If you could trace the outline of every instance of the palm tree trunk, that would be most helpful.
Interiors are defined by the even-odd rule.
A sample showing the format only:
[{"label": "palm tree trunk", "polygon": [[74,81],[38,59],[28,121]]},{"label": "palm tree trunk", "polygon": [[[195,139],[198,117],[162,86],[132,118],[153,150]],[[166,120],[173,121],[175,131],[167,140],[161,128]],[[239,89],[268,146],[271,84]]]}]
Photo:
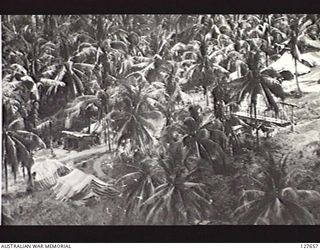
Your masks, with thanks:
[{"label": "palm tree trunk", "polygon": [[6,158],[4,153],[3,158],[3,163],[5,175],[5,189],[7,193],[8,191],[8,168]]},{"label": "palm tree trunk", "polygon": [[[173,192],[172,197],[171,207],[172,215],[172,225],[176,225],[178,221],[179,213],[180,212],[176,207],[176,202],[175,195]],[[174,193],[175,191],[177,189],[174,189]]]},{"label": "palm tree trunk", "polygon": [[297,90],[299,95],[302,95],[302,92],[299,85],[298,76],[297,61],[296,57],[294,60],[295,64],[295,74],[296,80]]},{"label": "palm tree trunk", "polygon": [[258,128],[257,113],[257,109],[256,105],[257,106],[255,102],[254,104],[254,116],[255,120],[256,136],[256,142],[257,150],[259,150],[259,132]]},{"label": "palm tree trunk", "polygon": [[91,128],[91,118],[89,115],[87,119],[88,128],[88,132],[86,133],[90,134],[91,130],[90,132]]},{"label": "palm tree trunk", "polygon": [[108,146],[110,153],[112,151],[112,147],[110,135],[110,131],[109,130],[107,136],[108,134]]},{"label": "palm tree trunk", "polygon": [[212,90],[211,97],[212,95],[213,110],[216,117],[217,117],[217,100],[216,96],[214,92],[214,90]]},{"label": "palm tree trunk", "polygon": [[294,117],[293,106],[291,106],[291,120],[290,118],[291,122],[291,130],[293,133],[294,129],[294,119],[293,121]]},{"label": "palm tree trunk", "polygon": [[177,42],[178,37],[177,39],[178,33],[178,28],[176,23],[175,26],[175,45]]},{"label": "palm tree trunk", "polygon": [[209,104],[208,96],[207,92],[207,88],[205,87],[203,87],[203,93],[205,101],[206,106],[210,105]]},{"label": "palm tree trunk", "polygon": [[33,182],[31,172],[31,166],[29,166],[27,167],[28,181],[28,186],[32,187],[33,186]]},{"label": "palm tree trunk", "polygon": [[166,110],[166,126],[169,126],[171,123],[171,119],[172,111],[170,108]]},{"label": "palm tree trunk", "polygon": [[8,169],[6,157],[6,136],[5,132],[4,132],[2,140],[2,164],[4,169],[5,175],[5,189],[7,193],[8,191]]},{"label": "palm tree trunk", "polygon": [[24,178],[25,180],[25,166],[22,166],[23,179]]},{"label": "palm tree trunk", "polygon": [[54,156],[53,146],[53,142],[52,127],[52,121],[50,121],[49,126],[49,143],[51,155]]},{"label": "palm tree trunk", "polygon": [[197,155],[200,159],[201,158],[200,151],[200,147],[198,142],[196,142]]},{"label": "palm tree trunk", "polygon": [[253,116],[253,104],[250,104],[249,108],[250,118],[254,117]]},{"label": "palm tree trunk", "polygon": [[170,115],[167,115],[166,118],[166,127],[170,125],[171,121],[170,123]]},{"label": "palm tree trunk", "polygon": [[137,45],[135,45],[136,47],[143,57],[145,57],[145,55],[141,48]]},{"label": "palm tree trunk", "polygon": [[[110,153],[112,149],[111,147],[111,143],[110,130],[109,121],[106,117],[106,127],[105,134],[106,138],[105,136],[106,139],[104,140],[108,140],[107,141],[108,146]],[[109,106],[107,103],[106,108],[106,109],[105,113],[108,114],[109,112]]]},{"label": "palm tree trunk", "polygon": [[[107,126],[106,131],[105,130],[106,134],[107,138],[107,142],[109,150],[109,151],[113,150],[111,148],[111,140],[110,135],[109,124],[108,120],[106,120]],[[106,132],[107,131],[108,129],[108,132]]]},{"label": "palm tree trunk", "polygon": [[[266,67],[270,66],[269,65],[269,58],[267,52],[265,52],[266,60]],[[270,42],[269,44],[269,38],[270,38],[267,32],[266,43],[267,41],[267,50],[269,47]]]},{"label": "palm tree trunk", "polygon": [[65,103],[69,102],[68,101],[69,90],[69,86],[67,86],[63,89],[65,90],[63,91]]},{"label": "palm tree trunk", "polygon": [[106,126],[103,133],[104,133],[104,142],[107,146],[108,139],[107,138],[107,126]]}]

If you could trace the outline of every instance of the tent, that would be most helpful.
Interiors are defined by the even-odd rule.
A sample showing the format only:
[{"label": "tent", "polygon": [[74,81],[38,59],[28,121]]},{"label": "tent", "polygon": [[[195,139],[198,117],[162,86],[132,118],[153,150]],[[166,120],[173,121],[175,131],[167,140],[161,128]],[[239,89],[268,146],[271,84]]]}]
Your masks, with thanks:
[{"label": "tent", "polygon": [[68,171],[68,168],[64,164],[57,160],[53,159],[49,159],[45,158],[47,159],[41,159],[36,162],[35,163],[31,168],[31,173],[34,178],[34,180],[35,186],[41,189],[47,189],[51,187],[57,183],[57,178],[58,180],[59,176],[58,172],[62,170],[67,171]]},{"label": "tent", "polygon": [[[293,74],[295,74],[295,64],[294,59],[290,52],[285,52],[279,59],[270,65],[269,64],[269,68],[271,68],[280,73],[280,72],[285,71],[289,71]],[[310,67],[306,66],[300,62],[298,60],[297,63],[297,69],[298,75],[302,75],[310,72]]]},{"label": "tent", "polygon": [[301,54],[301,59],[307,62],[310,66],[314,67],[315,66],[320,66],[320,51],[316,52],[310,52],[303,54]]},{"label": "tent", "polygon": [[75,169],[67,175],[60,178],[56,184],[53,188],[54,194],[55,192],[56,199],[61,200],[65,200],[73,198],[83,199],[84,198],[88,198],[95,195],[91,191],[89,187],[92,180],[92,176],[85,173],[80,170],[76,169]]},{"label": "tent", "polygon": [[92,175],[87,174],[82,171],[78,169],[74,169],[73,171],[68,174],[64,176],[59,178],[56,184],[53,188],[53,191],[57,199],[63,201],[71,199],[74,200],[84,200],[88,199],[92,197],[101,196],[106,196],[112,198],[119,195],[121,193],[113,187],[113,185],[106,183]]}]

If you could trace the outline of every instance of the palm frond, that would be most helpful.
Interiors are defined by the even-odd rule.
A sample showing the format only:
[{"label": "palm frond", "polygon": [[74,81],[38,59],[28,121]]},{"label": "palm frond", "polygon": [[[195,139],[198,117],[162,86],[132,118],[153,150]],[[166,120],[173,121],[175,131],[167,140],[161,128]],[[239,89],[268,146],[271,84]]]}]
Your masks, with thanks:
[{"label": "palm frond", "polygon": [[33,146],[42,148],[46,148],[46,145],[40,137],[36,134],[32,132],[23,130],[16,130],[15,133],[20,136],[21,136],[26,139],[25,140],[29,141],[33,144],[34,144]]}]

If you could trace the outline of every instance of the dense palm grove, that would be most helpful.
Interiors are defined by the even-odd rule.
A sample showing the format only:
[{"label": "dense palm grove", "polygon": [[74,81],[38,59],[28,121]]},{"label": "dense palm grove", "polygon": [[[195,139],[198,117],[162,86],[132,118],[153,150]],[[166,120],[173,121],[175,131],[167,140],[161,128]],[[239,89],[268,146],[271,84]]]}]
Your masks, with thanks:
[{"label": "dense palm grove", "polygon": [[[320,20],[318,15],[100,15],[56,15],[31,16],[2,16],[2,29],[3,163],[4,192],[9,192],[8,183],[12,175],[14,180],[19,173],[26,174],[28,192],[38,193],[34,187],[31,172],[35,152],[43,148],[50,149],[53,156],[56,148],[62,147],[64,138],[62,131],[76,131],[93,135],[95,139],[89,147],[104,145],[111,158],[108,163],[112,166],[105,175],[122,194],[115,198],[98,200],[92,207],[94,211],[100,205],[116,204],[111,208],[112,220],[108,223],[122,224],[319,224],[319,210],[310,204],[320,196],[314,186],[300,186],[305,173],[303,169],[292,171],[287,165],[288,155],[274,156],[268,142],[259,137],[259,131],[265,128],[256,122],[248,124],[233,115],[243,100],[249,99],[251,116],[257,116],[258,97],[263,96],[269,109],[277,115],[279,111],[278,101],[292,95],[299,97],[303,95],[297,75],[286,72],[279,73],[267,67],[285,51],[289,51],[297,64],[300,60],[300,54],[312,50],[312,42],[319,39]],[[296,77],[296,92],[286,94],[280,82]],[[202,101],[185,101],[183,95],[189,95]],[[247,137],[242,138],[236,130],[241,126]],[[96,210],[96,216],[103,220],[103,214],[108,212]]]}]

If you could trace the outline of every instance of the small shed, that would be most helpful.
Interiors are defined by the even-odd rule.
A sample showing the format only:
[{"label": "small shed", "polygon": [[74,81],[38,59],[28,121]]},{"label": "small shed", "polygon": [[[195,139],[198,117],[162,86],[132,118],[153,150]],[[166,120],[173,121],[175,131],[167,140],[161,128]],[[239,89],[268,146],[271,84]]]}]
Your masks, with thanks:
[{"label": "small shed", "polygon": [[80,151],[86,149],[87,149],[91,146],[97,144],[99,141],[99,139],[97,135],[95,134],[91,134],[75,131],[63,131],[60,133],[64,135],[64,148],[67,149],[75,149]]}]

